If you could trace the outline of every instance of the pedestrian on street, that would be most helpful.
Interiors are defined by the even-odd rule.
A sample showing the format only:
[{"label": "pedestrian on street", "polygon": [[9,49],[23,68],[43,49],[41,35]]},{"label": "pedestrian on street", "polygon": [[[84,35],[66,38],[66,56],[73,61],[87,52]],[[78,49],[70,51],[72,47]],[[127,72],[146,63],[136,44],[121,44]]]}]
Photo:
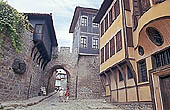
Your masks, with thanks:
[{"label": "pedestrian on street", "polygon": [[68,102],[69,96],[69,92],[67,88],[65,95],[66,99],[65,102]]},{"label": "pedestrian on street", "polygon": [[64,93],[63,89],[60,89],[59,94],[59,102],[63,102],[63,97]]}]

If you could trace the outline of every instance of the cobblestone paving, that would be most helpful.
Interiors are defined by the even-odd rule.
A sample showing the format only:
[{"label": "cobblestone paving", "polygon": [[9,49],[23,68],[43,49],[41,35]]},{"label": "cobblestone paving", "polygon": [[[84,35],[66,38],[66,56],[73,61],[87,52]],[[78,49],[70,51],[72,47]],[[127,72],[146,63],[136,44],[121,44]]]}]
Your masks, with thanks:
[{"label": "cobblestone paving", "polygon": [[58,100],[58,96],[57,94],[53,96],[38,104],[33,106],[25,107],[19,107],[14,110],[98,110],[96,109],[101,110],[123,110],[121,109],[116,106],[109,104],[105,102],[103,101],[105,100],[99,99],[93,99],[77,100],[70,100],[67,102],[59,102]]}]

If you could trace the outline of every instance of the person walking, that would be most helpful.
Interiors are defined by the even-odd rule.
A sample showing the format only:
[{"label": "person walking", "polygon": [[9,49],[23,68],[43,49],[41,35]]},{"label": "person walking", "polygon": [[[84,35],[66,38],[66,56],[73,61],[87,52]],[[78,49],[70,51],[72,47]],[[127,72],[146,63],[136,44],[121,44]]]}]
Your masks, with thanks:
[{"label": "person walking", "polygon": [[60,89],[59,94],[59,102],[63,102],[63,96],[64,92],[63,89]]},{"label": "person walking", "polygon": [[68,102],[69,96],[69,92],[67,88],[65,95],[66,99],[65,102]]}]

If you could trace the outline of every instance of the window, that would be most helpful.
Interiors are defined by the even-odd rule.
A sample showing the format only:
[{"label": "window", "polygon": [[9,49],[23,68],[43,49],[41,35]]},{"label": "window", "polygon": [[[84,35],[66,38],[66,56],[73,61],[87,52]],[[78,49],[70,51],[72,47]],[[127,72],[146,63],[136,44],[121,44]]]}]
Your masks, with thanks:
[{"label": "window", "polygon": [[119,31],[116,35],[116,50],[117,52],[121,50],[122,48],[122,40],[121,31]]},{"label": "window", "polygon": [[35,33],[38,34],[42,34],[43,26],[42,24],[36,24],[35,27]]},{"label": "window", "polygon": [[128,47],[133,47],[133,40],[132,27],[126,27],[127,37],[127,43]]},{"label": "window", "polygon": [[110,41],[110,57],[112,57],[115,53],[115,41],[114,36]]},{"label": "window", "polygon": [[129,79],[133,78],[133,76],[132,72],[128,66],[127,66],[128,78]]},{"label": "window", "polygon": [[143,56],[144,55],[144,51],[143,47],[139,45],[138,47],[138,51],[139,55]]},{"label": "window", "polygon": [[[99,26],[99,24],[98,23],[94,23],[91,25],[95,28],[98,28]],[[95,15],[92,19],[92,23],[94,21],[95,17]]]},{"label": "window", "polygon": [[142,60],[138,62],[138,76],[139,82],[144,82],[148,81],[147,74],[146,61],[144,60]]},{"label": "window", "polygon": [[101,31],[100,30],[101,34],[101,38],[104,33],[104,21],[102,21],[100,29]]},{"label": "window", "polygon": [[159,67],[170,64],[170,48],[167,49],[158,53],[154,55],[153,56],[154,67],[155,66],[154,68],[158,68]]},{"label": "window", "polygon": [[149,38],[155,45],[160,46],[164,43],[164,41],[162,35],[156,28],[152,27],[147,27],[146,30],[146,32]]},{"label": "window", "polygon": [[157,4],[165,1],[166,0],[152,0],[153,2],[153,4]]},{"label": "window", "polygon": [[109,12],[109,26],[111,26],[112,22],[112,18],[113,20],[112,15],[112,7],[111,10]]},{"label": "window", "polygon": [[81,36],[81,47],[83,48],[87,48],[87,37],[83,36],[82,38]]},{"label": "window", "polygon": [[141,15],[142,15],[151,8],[150,1],[151,0],[139,0],[140,11]]},{"label": "window", "polygon": [[108,27],[108,14],[105,18],[105,33],[107,31]]},{"label": "window", "polygon": [[115,19],[115,16],[114,5],[112,8],[112,23]]},{"label": "window", "polygon": [[104,63],[104,46],[101,50],[101,55],[100,53],[101,57],[101,64]]},{"label": "window", "polygon": [[81,26],[87,26],[88,22],[86,21],[88,21],[88,17],[86,16],[82,16],[81,19]]},{"label": "window", "polygon": [[109,44],[108,42],[105,46],[105,62],[108,58],[109,60]]},{"label": "window", "polygon": [[115,19],[119,16],[120,12],[120,9],[119,0],[117,0],[114,5],[115,18]]},{"label": "window", "polygon": [[130,11],[130,5],[129,0],[124,0],[124,4],[125,10]]},{"label": "window", "polygon": [[99,41],[98,43],[99,39],[97,38],[93,38],[92,41],[92,48],[94,49],[98,49],[98,47]]},{"label": "window", "polygon": [[118,69],[119,77],[119,81],[123,81],[123,77],[120,71]]}]

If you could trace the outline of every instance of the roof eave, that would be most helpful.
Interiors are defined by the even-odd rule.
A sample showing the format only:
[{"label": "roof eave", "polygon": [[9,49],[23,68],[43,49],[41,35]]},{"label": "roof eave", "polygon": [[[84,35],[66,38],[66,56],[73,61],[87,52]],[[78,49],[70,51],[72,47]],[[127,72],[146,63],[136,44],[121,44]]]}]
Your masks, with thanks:
[{"label": "roof eave", "polygon": [[92,21],[95,23],[100,23],[100,22],[102,18],[105,14],[107,10],[110,6],[111,5],[113,0],[104,0],[99,10],[99,11],[96,16],[94,20]]}]

